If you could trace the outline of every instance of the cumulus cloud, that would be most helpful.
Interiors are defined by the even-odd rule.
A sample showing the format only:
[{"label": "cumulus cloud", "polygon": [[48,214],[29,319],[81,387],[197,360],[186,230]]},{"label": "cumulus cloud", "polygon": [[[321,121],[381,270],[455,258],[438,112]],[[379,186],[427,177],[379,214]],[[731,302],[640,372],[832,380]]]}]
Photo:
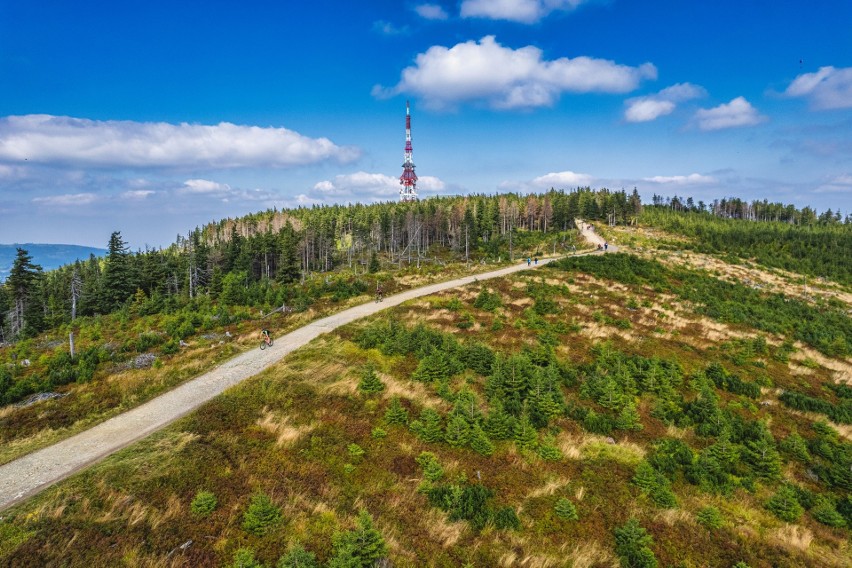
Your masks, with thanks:
[{"label": "cumulus cloud", "polygon": [[218,194],[227,193],[231,191],[230,185],[209,180],[201,179],[189,179],[184,182],[183,187],[179,190],[183,193],[196,194]]},{"label": "cumulus cloud", "polygon": [[552,105],[562,92],[585,93],[624,93],[635,89],[643,79],[656,79],[657,68],[649,62],[636,67],[617,64],[613,61],[580,56],[572,59],[564,57],[554,60],[544,60],[541,49],[531,46],[513,49],[500,45],[493,36],[487,36],[478,41],[460,43],[450,48],[435,46],[416,56],[415,65],[403,70],[400,82],[389,90],[377,85],[373,91],[375,96],[386,97],[405,92],[421,96],[427,105],[436,108],[446,108],[465,101],[483,101],[493,108],[500,109],[529,108]]},{"label": "cumulus cloud", "polygon": [[40,197],[33,198],[33,202],[40,205],[63,207],[72,206],[83,206],[92,204],[98,199],[96,195],[92,193],[78,193],[76,194],[68,194]]},{"label": "cumulus cloud", "polygon": [[674,111],[678,103],[705,96],[706,92],[702,87],[688,83],[680,83],[664,89],[653,95],[631,98],[626,101],[625,118],[628,122],[643,122],[652,121],[662,116],[668,115]]},{"label": "cumulus cloud", "polygon": [[48,115],[25,115],[0,118],[0,161],[80,166],[145,168],[192,168],[292,167],[332,160],[347,162],[359,157],[358,149],[337,146],[327,138],[310,138],[285,128],[242,126],[225,122],[214,125],[155,123],[124,121],[103,121]]},{"label": "cumulus cloud", "polygon": [[591,184],[593,177],[587,174],[577,173],[570,171],[563,171],[550,173],[534,178],[531,183],[535,186],[543,188],[565,188],[583,186],[587,186]]},{"label": "cumulus cloud", "polygon": [[643,181],[660,184],[681,185],[697,185],[702,184],[717,183],[717,179],[711,176],[702,175],[697,173],[687,175],[657,176],[643,178]]},{"label": "cumulus cloud", "polygon": [[[350,197],[360,199],[368,199],[379,200],[390,199],[398,195],[400,186],[398,178],[379,173],[371,173],[360,171],[355,173],[338,175],[332,180],[325,180],[318,182],[313,186],[312,195],[316,197],[331,198]],[[418,194],[429,193],[436,193],[445,189],[445,183],[438,178],[431,176],[423,176],[418,178],[417,189]]]},{"label": "cumulus cloud", "polygon": [[817,72],[799,75],[788,87],[784,94],[791,97],[803,97],[808,99],[812,107],[819,110],[852,108],[852,67],[838,69],[832,66],[821,67]]},{"label": "cumulus cloud", "polygon": [[587,0],[464,0],[461,5],[460,13],[463,18],[484,18],[496,20],[505,20],[528,24],[535,23],[556,10],[567,11],[575,9]]},{"label": "cumulus cloud", "polygon": [[700,130],[716,130],[729,128],[755,125],[766,120],[744,97],[740,96],[725,104],[709,109],[700,109],[694,114]]},{"label": "cumulus cloud", "polygon": [[415,10],[420,17],[431,20],[448,20],[448,14],[441,5],[425,3],[415,6]]}]

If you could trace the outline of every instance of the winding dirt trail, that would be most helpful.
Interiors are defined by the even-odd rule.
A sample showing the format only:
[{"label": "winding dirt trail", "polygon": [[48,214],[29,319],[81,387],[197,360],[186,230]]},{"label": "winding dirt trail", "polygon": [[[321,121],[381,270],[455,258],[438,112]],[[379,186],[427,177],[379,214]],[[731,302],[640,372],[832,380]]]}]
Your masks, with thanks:
[{"label": "winding dirt trail", "polygon": [[[254,349],[241,354],[213,369],[137,407],[103,422],[74,436],[0,466],[0,511],[20,502],[88,466],[172,423],[231,387],[259,373],[276,363],[285,356],[316,338],[341,326],[412,299],[463,286],[478,281],[502,277],[522,270],[533,269],[551,262],[554,258],[546,258],[531,266],[524,262],[491,272],[464,277],[407,291],[384,299],[382,303],[369,302],[315,321],[275,339],[274,347],[263,351]],[[583,236],[596,245],[600,236],[583,227]],[[601,254],[595,251],[579,254]]]}]

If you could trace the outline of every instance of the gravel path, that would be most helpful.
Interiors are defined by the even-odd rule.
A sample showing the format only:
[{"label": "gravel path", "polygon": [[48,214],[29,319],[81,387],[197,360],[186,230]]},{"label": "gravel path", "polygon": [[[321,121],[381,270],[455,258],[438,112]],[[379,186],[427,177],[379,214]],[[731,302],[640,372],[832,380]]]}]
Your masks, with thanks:
[{"label": "gravel path", "polygon": [[[387,298],[381,303],[369,302],[315,321],[275,339],[274,347],[264,350],[254,349],[237,356],[206,373],[148,402],[67,439],[0,466],[0,511],[20,502],[91,464],[96,462],[175,421],[231,387],[271,366],[291,352],[301,347],[322,334],[384,309],[398,305],[408,300],[479,281],[500,277],[549,263],[552,259],[540,259],[538,264],[529,267],[524,262],[495,271],[474,275],[410,290]],[[591,237],[584,230],[584,234],[591,242],[596,243]]]}]

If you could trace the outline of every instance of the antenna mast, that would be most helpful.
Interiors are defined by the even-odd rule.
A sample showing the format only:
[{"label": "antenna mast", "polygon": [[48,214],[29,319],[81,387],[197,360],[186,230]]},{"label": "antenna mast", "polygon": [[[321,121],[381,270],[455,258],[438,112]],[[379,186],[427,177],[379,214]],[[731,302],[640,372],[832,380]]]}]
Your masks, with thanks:
[{"label": "antenna mast", "polygon": [[410,202],[417,201],[416,185],[417,179],[412,154],[410,106],[408,101],[406,101],[406,139],[403,168],[403,172],[400,178],[400,202]]}]

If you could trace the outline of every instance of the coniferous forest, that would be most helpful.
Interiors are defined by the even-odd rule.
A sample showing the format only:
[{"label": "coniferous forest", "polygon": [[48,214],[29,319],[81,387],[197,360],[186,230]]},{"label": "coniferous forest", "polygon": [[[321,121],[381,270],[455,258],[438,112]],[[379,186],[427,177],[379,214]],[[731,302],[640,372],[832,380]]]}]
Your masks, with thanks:
[{"label": "coniferous forest", "polygon": [[[159,432],[4,512],[0,524],[0,564],[91,566],[557,566],[690,567],[849,566],[852,496],[852,219],[834,212],[729,198],[707,203],[674,197],[643,205],[636,191],[580,190],[438,198],[415,202],[273,210],[195,228],[166,248],[132,251],[118,231],[109,236],[106,256],[44,272],[22,248],[0,293],[0,463],[10,462],[150,399],[257,345],[261,326],[279,336],[317,318],[372,299],[379,285],[386,295],[440,280],[543,257],[562,257],[545,266],[423,297],[330,332]],[[581,219],[619,251],[598,255],[580,234],[574,220]]]}]

